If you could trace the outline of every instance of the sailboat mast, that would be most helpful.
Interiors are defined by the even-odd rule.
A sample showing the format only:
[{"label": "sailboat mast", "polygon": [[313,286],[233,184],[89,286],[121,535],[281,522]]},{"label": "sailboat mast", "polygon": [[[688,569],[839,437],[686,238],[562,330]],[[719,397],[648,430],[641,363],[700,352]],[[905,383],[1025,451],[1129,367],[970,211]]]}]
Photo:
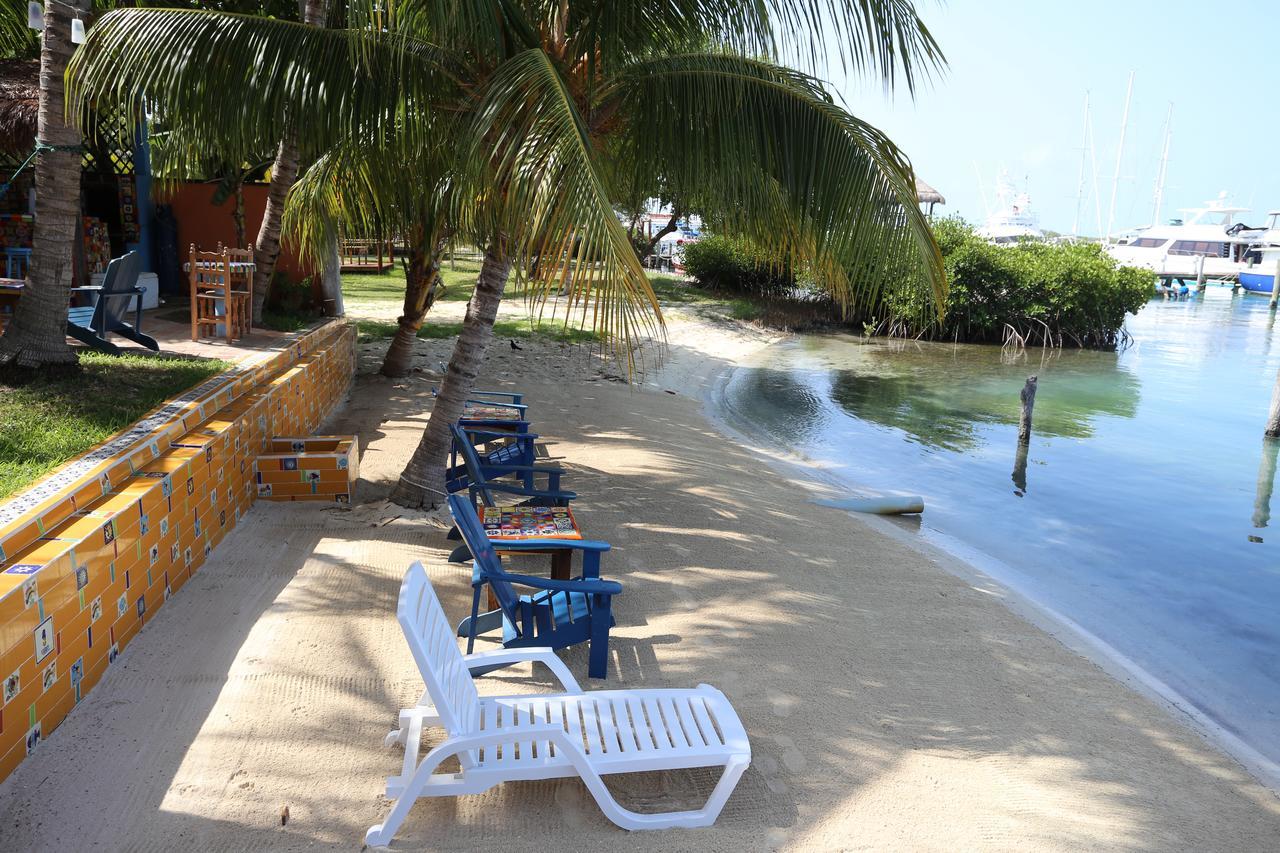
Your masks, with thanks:
[{"label": "sailboat mast", "polygon": [[1085,182],[1085,169],[1088,152],[1089,95],[1089,91],[1086,91],[1084,103],[1084,116],[1082,126],[1081,160],[1079,171],[1077,201],[1072,233],[1073,237],[1079,237],[1079,230],[1080,214],[1083,201]]},{"label": "sailboat mast", "polygon": [[1152,218],[1152,225],[1160,224],[1160,219],[1167,174],[1168,157],[1171,143],[1171,125],[1173,105],[1171,101],[1168,111],[1165,126],[1165,131],[1161,159],[1155,184],[1153,213]]},{"label": "sailboat mast", "polygon": [[1130,71],[1120,133],[1114,176],[1105,237],[1105,242],[1109,243],[1113,228],[1119,181],[1121,170],[1125,138],[1127,130],[1135,72]]}]

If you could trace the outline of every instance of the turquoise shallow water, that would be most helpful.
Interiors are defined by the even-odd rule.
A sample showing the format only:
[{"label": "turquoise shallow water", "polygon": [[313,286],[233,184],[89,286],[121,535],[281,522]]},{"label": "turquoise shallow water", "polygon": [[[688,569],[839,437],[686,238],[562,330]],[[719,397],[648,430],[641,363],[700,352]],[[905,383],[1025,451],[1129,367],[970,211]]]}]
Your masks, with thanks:
[{"label": "turquoise shallow water", "polygon": [[[865,341],[846,336],[805,336],[771,347],[758,362],[735,370],[718,396],[719,415],[735,429],[825,463],[830,474],[853,488],[924,495],[923,526],[1001,563],[1031,595],[1081,625],[1273,762],[1280,762],[1280,495],[1269,497],[1278,448],[1261,437],[1271,393],[1280,364],[1280,321],[1271,316],[1265,299],[1212,288],[1200,301],[1149,304],[1127,324],[1135,344],[1121,353],[1068,351],[1007,356],[997,347]],[[1039,375],[1034,435],[1021,476],[1017,456],[1018,393],[1029,373]]]}]

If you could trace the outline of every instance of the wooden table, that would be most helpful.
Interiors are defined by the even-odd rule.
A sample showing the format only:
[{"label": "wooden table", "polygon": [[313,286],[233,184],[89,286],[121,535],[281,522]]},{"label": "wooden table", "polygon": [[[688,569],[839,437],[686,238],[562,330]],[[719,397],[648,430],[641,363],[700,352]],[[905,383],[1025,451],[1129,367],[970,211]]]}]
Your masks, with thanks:
[{"label": "wooden table", "polygon": [[[501,551],[503,541],[540,540],[580,540],[584,538],[570,508],[564,507],[495,506],[481,508],[481,521],[487,536],[497,551]],[[570,580],[572,568],[572,549],[551,547],[544,552],[523,552],[528,553],[549,553],[551,557],[551,579]]]}]

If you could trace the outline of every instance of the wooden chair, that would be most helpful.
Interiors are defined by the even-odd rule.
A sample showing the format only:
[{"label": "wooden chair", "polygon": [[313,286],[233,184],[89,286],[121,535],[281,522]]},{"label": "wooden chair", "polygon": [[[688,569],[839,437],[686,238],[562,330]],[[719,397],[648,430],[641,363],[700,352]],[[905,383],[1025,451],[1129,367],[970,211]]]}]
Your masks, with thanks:
[{"label": "wooden chair", "polygon": [[217,252],[201,252],[191,243],[188,263],[191,304],[192,341],[199,340],[206,328],[211,329],[211,337],[218,337],[218,327],[222,326],[228,344],[248,335],[251,320],[252,300],[251,290],[238,288],[233,266],[231,250],[223,249]]},{"label": "wooden chair", "polygon": [[[399,743],[405,750],[401,772],[387,779],[386,796],[395,802],[385,820],[369,828],[364,841],[371,846],[389,845],[418,798],[479,794],[503,782],[579,777],[608,820],[627,830],[707,827],[714,823],[751,760],[750,738],[724,693],[704,683],[693,689],[651,688],[584,692],[562,661],[544,647],[461,655],[450,634],[445,615],[422,564],[412,564],[400,588],[396,616],[427,689],[416,706],[399,711],[398,727],[384,738],[387,748]],[[721,776],[703,807],[694,810],[640,813],[621,806],[603,782],[604,775],[682,769],[686,768],[722,768]],[[536,695],[480,696],[472,680],[480,671],[523,661],[543,662],[561,683],[563,692]],[[429,726],[443,727],[445,737],[423,756],[423,729]],[[456,756],[459,769],[436,772],[445,760]]]},{"label": "wooden chair", "polygon": [[[155,351],[159,350],[157,340],[141,332],[143,288],[137,286],[141,264],[138,252],[128,252],[124,256],[112,260],[107,267],[102,285],[72,288],[72,293],[95,294],[96,302],[91,306],[69,307],[66,334],[96,348],[113,354],[118,352],[118,348],[106,339],[108,333],[115,333]],[[134,316],[132,325],[124,320],[132,306]]]}]

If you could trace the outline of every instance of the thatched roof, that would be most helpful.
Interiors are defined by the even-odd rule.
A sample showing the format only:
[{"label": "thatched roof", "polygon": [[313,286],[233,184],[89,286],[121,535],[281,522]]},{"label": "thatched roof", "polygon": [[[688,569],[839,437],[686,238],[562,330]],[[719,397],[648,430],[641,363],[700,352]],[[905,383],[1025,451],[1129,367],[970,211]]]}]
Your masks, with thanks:
[{"label": "thatched roof", "polygon": [[37,60],[0,60],[0,152],[23,157],[33,149],[38,127],[38,90],[39,64]]},{"label": "thatched roof", "polygon": [[926,204],[945,204],[945,198],[936,190],[919,178],[916,178],[915,183],[919,203]]}]

